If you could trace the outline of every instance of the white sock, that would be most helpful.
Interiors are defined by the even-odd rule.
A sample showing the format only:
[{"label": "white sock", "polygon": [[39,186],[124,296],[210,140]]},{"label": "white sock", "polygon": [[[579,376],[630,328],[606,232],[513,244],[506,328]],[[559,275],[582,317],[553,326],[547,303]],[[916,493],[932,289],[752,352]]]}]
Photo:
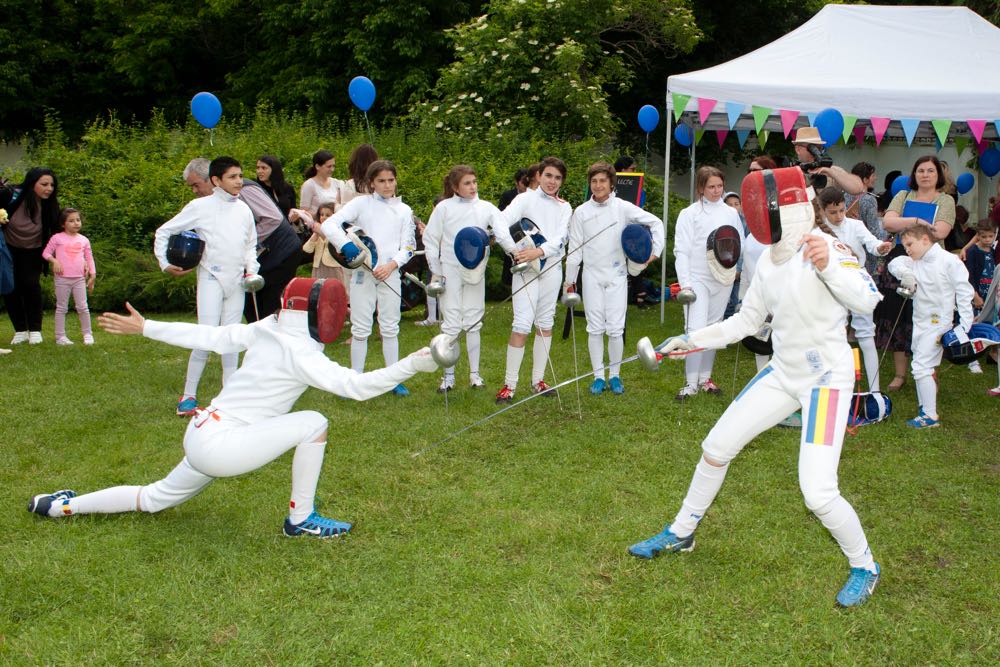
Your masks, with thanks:
[{"label": "white sock", "polygon": [[933,376],[929,375],[915,380],[918,399],[919,407],[923,409],[924,414],[934,419],[938,418],[936,401],[937,387]]},{"label": "white sock", "polygon": [[222,381],[224,386],[232,374],[238,367],[238,355],[234,354],[222,355]]},{"label": "white sock", "polygon": [[716,350],[707,350],[699,354],[699,366],[700,364],[698,382],[696,386],[710,379],[712,374],[713,367],[716,354]]},{"label": "white sock", "polygon": [[196,396],[200,379],[206,366],[209,352],[200,350],[193,350],[190,355],[187,370],[184,392],[184,396]]},{"label": "white sock", "polygon": [[427,310],[427,319],[431,321],[436,321],[438,318],[437,314],[438,312],[438,300],[434,297],[428,296],[426,300]]},{"label": "white sock", "polygon": [[361,339],[354,337],[351,343],[351,366],[353,370],[359,373],[363,373],[365,365],[368,344],[367,343],[367,338]]},{"label": "white sock", "polygon": [[[48,516],[53,517],[67,516],[71,514],[84,514],[101,513],[108,514],[138,511],[138,496],[141,486],[119,486],[105,489],[69,499],[68,503],[61,501],[54,502],[49,511]],[[63,510],[68,509],[68,513]]]},{"label": "white sock", "polygon": [[383,348],[383,357],[385,362],[385,366],[388,367],[396,363],[399,359],[399,350],[398,337],[389,337],[383,336],[382,344]]},{"label": "white sock", "polygon": [[507,353],[505,379],[505,385],[513,391],[516,387],[517,381],[521,364],[524,356],[524,347],[515,347],[508,344]]},{"label": "white sock", "polygon": [[532,386],[543,380],[548,360],[548,355],[551,344],[551,336],[544,336],[536,333],[533,346],[532,382]]},{"label": "white sock", "polygon": [[878,363],[878,352],[875,343],[874,337],[857,338],[858,344],[862,354],[863,363],[871,392],[876,392],[880,391],[880,385]]},{"label": "white sock", "polygon": [[449,378],[454,379],[455,373],[455,365],[444,369],[444,378]]},{"label": "white sock", "polygon": [[590,334],[588,337],[588,348],[592,366],[594,377],[598,379],[603,379],[604,375],[604,349],[603,334]]},{"label": "white sock", "polygon": [[875,572],[874,560],[858,516],[852,506],[842,497],[838,497],[819,510],[813,512],[835,539],[848,560],[852,568],[863,568]]},{"label": "white sock", "polygon": [[481,336],[479,331],[466,333],[466,341],[468,361],[469,361],[470,374],[479,374],[479,370],[481,351]]},{"label": "white sock", "polygon": [[697,388],[699,384],[700,362],[700,357],[704,352],[692,353],[685,356],[685,374],[687,386]]},{"label": "white sock", "polygon": [[296,447],[292,463],[292,483],[289,518],[293,524],[302,523],[314,510],[315,493],[322,467],[326,442],[302,442]]},{"label": "white sock", "polygon": [[620,375],[620,367],[624,349],[624,340],[622,336],[609,337],[608,344],[608,348],[610,371],[609,373],[610,377],[616,377]]},{"label": "white sock", "polygon": [[702,456],[696,468],[686,497],[678,514],[671,525],[671,531],[678,537],[683,538],[692,534],[717,495],[724,481],[729,465],[718,467],[708,464]]}]

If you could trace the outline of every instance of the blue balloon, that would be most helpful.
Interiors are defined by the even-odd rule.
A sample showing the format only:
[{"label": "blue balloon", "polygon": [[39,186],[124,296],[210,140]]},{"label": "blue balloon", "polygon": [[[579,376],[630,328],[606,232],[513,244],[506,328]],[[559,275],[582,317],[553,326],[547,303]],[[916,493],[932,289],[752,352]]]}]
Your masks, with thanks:
[{"label": "blue balloon", "polygon": [[376,96],[376,90],[374,85],[371,80],[364,76],[357,76],[351,80],[348,90],[350,99],[354,105],[364,112],[368,111],[374,103]]},{"label": "blue balloon", "polygon": [[658,110],[653,106],[648,104],[641,107],[637,116],[640,127],[647,133],[652,132],[657,127],[660,118]]},{"label": "blue balloon", "polygon": [[222,112],[222,105],[218,99],[214,94],[207,92],[199,92],[192,99],[190,104],[193,117],[204,127],[208,129],[214,128],[221,118]]},{"label": "blue balloon", "polygon": [[819,132],[821,137],[828,147],[835,144],[842,136],[844,128],[844,120],[842,114],[834,108],[829,108],[821,111],[817,114],[813,122]]},{"label": "blue balloon", "polygon": [[895,178],[891,185],[890,192],[894,198],[900,191],[906,191],[910,189],[909,185],[910,175],[902,174]]},{"label": "blue balloon", "polygon": [[992,147],[982,152],[979,158],[979,166],[986,175],[991,178],[1000,172],[1000,150]]},{"label": "blue balloon", "polygon": [[689,147],[692,145],[694,138],[694,134],[692,129],[688,125],[680,124],[674,129],[674,137],[678,144],[684,147]]},{"label": "blue balloon", "polygon": [[975,178],[973,174],[969,172],[965,172],[958,177],[956,181],[956,186],[959,193],[963,195],[969,192],[973,187],[975,183]]}]

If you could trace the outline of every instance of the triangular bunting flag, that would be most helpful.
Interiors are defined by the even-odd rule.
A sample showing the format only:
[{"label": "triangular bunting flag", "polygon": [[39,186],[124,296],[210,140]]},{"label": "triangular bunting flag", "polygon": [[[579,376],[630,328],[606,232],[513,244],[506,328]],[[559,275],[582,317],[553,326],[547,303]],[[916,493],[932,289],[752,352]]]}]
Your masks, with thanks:
[{"label": "triangular bunting flag", "polygon": [[744,104],[732,102],[725,102],[730,131],[733,129],[740,116],[745,108]]},{"label": "triangular bunting flag", "polygon": [[866,131],[866,127],[863,125],[855,125],[853,129],[853,134],[855,139],[856,145],[860,146],[864,144],[864,140]]},{"label": "triangular bunting flag", "polygon": [[814,122],[816,117],[818,114],[815,112],[811,112],[806,114],[809,122],[809,126],[813,127],[815,126]]},{"label": "triangular bunting flag", "polygon": [[671,94],[674,107],[674,114],[675,122],[679,121],[681,116],[684,112],[688,102],[691,96],[677,93],[673,93]]},{"label": "triangular bunting flag", "polygon": [[846,145],[856,124],[857,120],[857,116],[843,115],[844,122],[843,139],[844,144]]},{"label": "triangular bunting flag", "polygon": [[764,148],[768,140],[770,132],[766,130],[758,133],[758,141],[760,148]]},{"label": "triangular bunting flag", "polygon": [[993,120],[998,135],[1000,135],[1000,120]]},{"label": "triangular bunting flag", "polygon": [[890,119],[885,117],[873,117],[870,118],[876,143],[876,146],[879,146],[884,136],[890,122]]},{"label": "triangular bunting flag", "polygon": [[781,119],[782,128],[784,136],[787,139],[799,115],[799,111],[787,110],[780,110],[779,112]]},{"label": "triangular bunting flag", "polygon": [[709,116],[717,103],[717,100],[708,98],[698,98],[697,101],[700,123],[703,125],[707,124]]},{"label": "triangular bunting flag", "polygon": [[947,141],[948,134],[952,121],[940,119],[931,120],[932,126],[937,136],[939,143],[943,146]]},{"label": "triangular bunting flag", "polygon": [[706,131],[702,128],[695,130],[694,146],[695,145],[699,144]]},{"label": "triangular bunting flag", "polygon": [[989,141],[984,139],[983,141],[976,142],[977,152],[980,156],[989,146]]},{"label": "triangular bunting flag", "polygon": [[986,121],[984,120],[969,119],[966,122],[971,133],[977,143],[981,141],[986,125]]},{"label": "triangular bunting flag", "polygon": [[960,157],[969,144],[969,139],[965,137],[956,136],[954,140],[957,153]]},{"label": "triangular bunting flag", "polygon": [[741,151],[743,149],[747,139],[750,134],[750,130],[736,130],[736,133],[738,140]]},{"label": "triangular bunting flag", "polygon": [[760,107],[755,105],[751,107],[755,122],[755,130],[759,135],[771,112],[771,109],[766,107]]},{"label": "triangular bunting flag", "polygon": [[906,118],[908,119],[900,119],[900,120],[908,146],[911,146],[920,123],[919,119]]},{"label": "triangular bunting flag", "polygon": [[942,143],[937,135],[935,135],[935,142],[936,152],[940,152],[943,147]]},{"label": "triangular bunting flag", "polygon": [[716,130],[716,134],[718,143],[720,148],[724,145],[725,140],[730,130]]}]

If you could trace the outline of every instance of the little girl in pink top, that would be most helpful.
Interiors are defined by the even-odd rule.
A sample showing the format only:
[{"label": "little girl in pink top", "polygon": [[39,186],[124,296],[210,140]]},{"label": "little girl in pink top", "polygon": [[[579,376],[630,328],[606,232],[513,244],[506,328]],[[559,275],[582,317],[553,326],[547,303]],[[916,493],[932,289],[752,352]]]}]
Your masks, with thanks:
[{"label": "little girl in pink top", "polygon": [[72,341],[66,336],[65,320],[71,293],[80,322],[84,345],[94,344],[91,325],[91,319],[87,301],[87,291],[92,292],[96,276],[96,268],[89,240],[80,233],[82,222],[79,210],[65,207],[61,212],[59,221],[63,231],[52,236],[43,252],[43,258],[50,262],[54,275],[54,285],[56,304],[54,325],[57,345],[73,345]]}]

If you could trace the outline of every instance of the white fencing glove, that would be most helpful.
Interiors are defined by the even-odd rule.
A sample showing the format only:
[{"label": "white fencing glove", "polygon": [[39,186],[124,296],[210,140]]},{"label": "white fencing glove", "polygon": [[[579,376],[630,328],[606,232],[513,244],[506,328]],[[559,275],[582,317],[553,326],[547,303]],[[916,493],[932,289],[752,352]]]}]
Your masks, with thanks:
[{"label": "white fencing glove", "polygon": [[690,342],[688,335],[679,335],[669,339],[662,344],[657,350],[662,354],[668,356],[672,354],[685,353],[697,348],[697,346]]}]

